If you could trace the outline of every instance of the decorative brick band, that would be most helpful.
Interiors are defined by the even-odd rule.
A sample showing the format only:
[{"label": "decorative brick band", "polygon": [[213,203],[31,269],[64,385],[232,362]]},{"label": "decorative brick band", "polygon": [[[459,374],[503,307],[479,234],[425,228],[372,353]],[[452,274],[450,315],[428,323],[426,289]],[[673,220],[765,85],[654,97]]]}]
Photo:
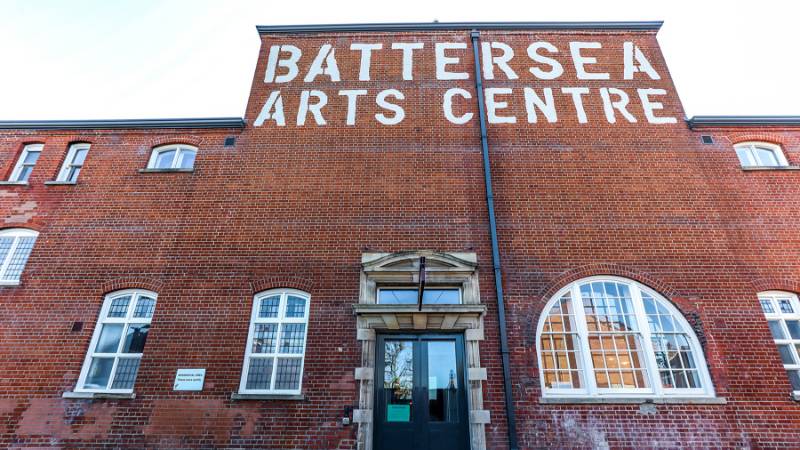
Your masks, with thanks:
[{"label": "decorative brick band", "polygon": [[655,290],[665,297],[672,298],[680,296],[675,290],[664,282],[649,275],[631,268],[614,263],[600,263],[587,265],[572,269],[567,271],[558,278],[549,284],[549,286],[543,293],[541,297],[545,302],[551,298],[556,292],[568,284],[581,279],[593,276],[600,276],[604,275],[625,277],[646,285]]},{"label": "decorative brick band", "polygon": [[166,135],[158,136],[148,140],[147,143],[150,147],[155,147],[170,144],[188,144],[200,147],[203,143],[202,137],[194,135],[182,134],[178,135]]}]

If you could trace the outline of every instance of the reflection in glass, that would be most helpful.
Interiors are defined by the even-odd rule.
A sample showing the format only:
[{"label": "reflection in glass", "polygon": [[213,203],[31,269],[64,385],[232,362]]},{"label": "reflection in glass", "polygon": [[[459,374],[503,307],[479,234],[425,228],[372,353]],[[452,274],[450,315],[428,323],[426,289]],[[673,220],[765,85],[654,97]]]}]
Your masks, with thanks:
[{"label": "reflection in glass", "polygon": [[84,388],[91,389],[106,389],[112,369],[114,361],[114,358],[94,358],[87,374],[85,383],[84,384]]},{"label": "reflection in glass", "polygon": [[428,398],[429,416],[431,421],[458,422],[458,403],[457,399],[458,387],[456,363],[455,341],[431,341],[427,343],[428,353]]},{"label": "reflection in glass", "polygon": [[384,345],[384,378],[383,393],[387,410],[386,421],[400,421],[405,422],[410,421],[411,416],[413,385],[413,343],[409,341],[386,341]]},{"label": "reflection in glass", "polygon": [[117,352],[123,326],[122,324],[104,324],[95,349],[95,353],[113,353]]},{"label": "reflection in glass", "polygon": [[125,342],[121,353],[143,353],[143,351],[150,327],[150,324],[131,324],[128,328],[126,335]]}]

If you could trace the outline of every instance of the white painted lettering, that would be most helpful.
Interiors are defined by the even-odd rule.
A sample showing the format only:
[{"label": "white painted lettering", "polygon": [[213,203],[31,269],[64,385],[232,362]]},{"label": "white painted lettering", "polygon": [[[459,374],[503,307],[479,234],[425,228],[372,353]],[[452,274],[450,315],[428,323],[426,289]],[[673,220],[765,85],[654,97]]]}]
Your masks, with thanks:
[{"label": "white painted lettering", "polygon": [[557,114],[554,101],[552,89],[550,88],[544,88],[543,91],[545,99],[544,101],[537,95],[534,89],[528,87],[524,87],[525,104],[529,123],[537,123],[537,117],[536,108],[538,108],[543,114],[549,123],[553,123],[557,122]]},{"label": "white painted lettering", "polygon": [[266,120],[274,120],[277,126],[285,126],[285,120],[282,97],[280,91],[272,91],[254,122],[254,126],[258,127],[263,125]]},{"label": "white painted lettering", "polygon": [[516,117],[512,116],[497,116],[497,110],[508,108],[508,102],[496,100],[494,95],[507,95],[512,93],[512,88],[486,88],[485,93],[487,116],[488,122],[492,124],[507,123],[516,123]]},{"label": "white painted lettering", "polygon": [[424,43],[418,43],[393,43],[391,48],[397,50],[397,49],[402,50],[403,54],[402,59],[402,76],[403,80],[413,80],[413,51],[417,49],[421,49],[424,47]]},{"label": "white painted lettering", "polygon": [[583,104],[582,96],[589,93],[589,89],[586,87],[566,87],[561,89],[562,93],[571,95],[578,119],[579,123],[587,123],[588,121],[586,113]]},{"label": "white painted lettering", "polygon": [[564,71],[563,66],[556,60],[547,56],[541,55],[538,52],[539,49],[543,49],[551,53],[558,53],[557,48],[548,42],[541,41],[533,43],[528,47],[527,51],[528,55],[534,62],[550,66],[550,70],[545,71],[538,67],[532,67],[529,69],[532,74],[539,79],[548,80],[556,79],[562,75]]},{"label": "white painted lettering", "polygon": [[311,65],[304,79],[304,82],[313,82],[318,75],[328,75],[333,82],[337,82],[340,81],[340,75],[334,53],[335,51],[330,44],[323,44]]},{"label": "white painted lettering", "polygon": [[[633,123],[637,122],[636,118],[626,110],[629,101],[629,97],[626,92],[616,88],[600,88],[600,92],[603,103],[604,111],[606,118],[609,123],[616,123],[616,119],[614,109],[618,110],[628,122]],[[618,96],[618,100],[611,100],[611,94]]]},{"label": "white painted lettering", "polygon": [[445,92],[443,100],[443,108],[445,117],[452,123],[459,125],[469,122],[473,116],[473,112],[468,112],[458,117],[453,114],[453,106],[452,104],[454,95],[458,95],[466,99],[471,99],[472,97],[470,92],[461,88],[451,88]]},{"label": "white painted lettering", "polygon": [[357,50],[361,52],[359,79],[361,81],[370,81],[370,70],[372,54],[372,50],[378,50],[382,49],[382,44],[378,43],[374,44],[357,43],[353,43],[350,47],[351,50]]},{"label": "white painted lettering", "polygon": [[583,55],[581,54],[581,50],[586,49],[601,49],[602,47],[601,43],[597,42],[570,42],[570,48],[571,54],[576,71],[577,78],[581,80],[608,80],[611,76],[607,73],[591,73],[587,72],[585,66],[591,64],[597,64],[597,58]]},{"label": "white painted lettering", "polygon": [[346,120],[346,124],[349,126],[355,125],[356,119],[357,104],[357,100],[358,96],[365,95],[367,94],[367,90],[340,90],[338,94],[341,96],[346,96],[348,99],[348,103]]},{"label": "white painted lettering", "polygon": [[[514,80],[519,78],[517,74],[512,70],[508,63],[514,56],[514,51],[509,45],[499,42],[482,42],[483,73],[486,80],[494,80],[494,65],[501,69],[509,80]],[[492,56],[492,49],[501,49],[503,53],[499,56]]]},{"label": "white painted lettering", "polygon": [[660,80],[660,75],[655,71],[647,58],[646,58],[641,50],[631,42],[625,42],[623,47],[624,51],[624,79],[629,80],[633,79],[636,72],[644,72],[653,80]]},{"label": "white painted lettering", "polygon": [[[264,81],[266,83],[285,83],[293,80],[298,74],[298,68],[297,64],[302,54],[301,50],[297,47],[292,45],[284,45],[282,46],[274,45],[270,47]],[[276,75],[277,67],[282,67],[287,69],[286,74]],[[280,59],[280,52],[286,52],[290,54],[287,59]]]},{"label": "white painted lettering", "polygon": [[[317,90],[313,90],[309,91],[305,90],[301,92],[300,104],[298,109],[297,126],[301,126],[305,125],[306,117],[309,111],[311,112],[314,117],[316,124],[321,126],[327,124],[321,112],[321,108],[327,104],[328,98],[324,92]],[[316,103],[310,103],[310,97],[315,96],[318,100]]]},{"label": "white painted lettering", "polygon": [[459,57],[446,56],[445,51],[449,49],[466,49],[467,47],[466,43],[457,43],[450,42],[446,43],[436,43],[435,48],[436,70],[436,76],[437,80],[450,80],[469,79],[469,76],[467,72],[447,72],[447,66],[453,64],[457,64],[461,61]]},{"label": "white painted lettering", "polygon": [[673,124],[677,122],[677,119],[673,117],[656,117],[654,113],[655,110],[659,110],[664,108],[662,103],[650,100],[649,95],[666,95],[666,90],[662,89],[636,89],[641,100],[645,115],[649,123],[656,124]]},{"label": "white painted lettering", "polygon": [[388,117],[382,113],[375,114],[375,118],[382,124],[387,125],[395,125],[401,122],[405,116],[405,112],[401,106],[387,102],[386,98],[390,96],[394,97],[400,100],[406,99],[403,93],[395,89],[387,89],[377,94],[376,103],[382,108],[391,111],[395,113],[393,117]]}]

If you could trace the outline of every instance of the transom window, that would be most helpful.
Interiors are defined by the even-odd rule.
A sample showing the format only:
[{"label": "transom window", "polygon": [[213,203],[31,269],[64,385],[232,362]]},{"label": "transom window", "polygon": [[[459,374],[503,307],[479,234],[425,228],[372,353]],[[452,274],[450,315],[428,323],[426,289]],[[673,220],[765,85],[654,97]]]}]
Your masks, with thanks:
[{"label": "transom window", "polygon": [[0,230],[0,285],[15,285],[19,283],[20,278],[38,235],[36,231],[25,229],[7,229],[5,230]]},{"label": "transom window", "polygon": [[156,293],[140,290],[125,290],[106,295],[100,314],[79,379],[76,391],[91,392],[130,393],[133,389],[156,304]]},{"label": "transom window", "polygon": [[255,296],[240,386],[240,393],[254,393],[299,394],[301,390],[310,300],[310,296],[300,291],[284,289],[264,292]]},{"label": "transom window", "polygon": [[[418,288],[378,288],[378,304],[418,304]],[[425,288],[423,295],[423,304],[461,304],[461,290],[458,288]]]},{"label": "transom window", "polygon": [[767,319],[768,324],[793,390],[796,395],[800,395],[800,306],[797,295],[788,292],[771,291],[758,294],[761,307]]},{"label": "transom window", "polygon": [[43,144],[29,144],[24,147],[8,181],[22,183],[27,183],[31,173],[37,162],[43,148]]},{"label": "transom window", "polygon": [[736,152],[742,167],[780,167],[789,166],[780,146],[774,144],[759,142],[746,142],[735,145]]},{"label": "transom window", "polygon": [[545,396],[712,396],[713,390],[699,343],[687,322],[671,303],[639,283],[616,277],[593,277],[573,283],[561,290],[548,304],[539,324],[537,346],[543,391]]},{"label": "transom window", "polygon": [[195,147],[183,144],[172,144],[154,148],[148,166],[151,169],[163,169],[167,170],[192,169],[194,164],[197,148]]},{"label": "transom window", "polygon": [[77,143],[71,145],[58,176],[57,181],[73,183],[77,181],[78,176],[84,164],[84,162],[90,148],[90,144],[86,143]]}]

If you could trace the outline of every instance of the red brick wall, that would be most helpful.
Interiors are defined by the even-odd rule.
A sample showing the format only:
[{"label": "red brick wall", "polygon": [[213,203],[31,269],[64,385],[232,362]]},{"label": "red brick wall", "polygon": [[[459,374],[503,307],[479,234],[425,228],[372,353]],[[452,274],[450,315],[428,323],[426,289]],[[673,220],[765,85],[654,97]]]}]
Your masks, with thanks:
[{"label": "red brick wall", "polygon": [[[235,130],[192,130],[3,132],[0,136],[0,170],[9,171],[23,142],[45,142],[44,151],[27,187],[0,187],[0,214],[5,226],[28,226],[41,232],[19,287],[0,289],[0,446],[57,446],[353,448],[356,428],[338,424],[345,407],[357,405],[358,393],[352,370],[361,364],[351,304],[357,303],[360,253],[428,248],[444,251],[475,250],[481,267],[481,299],[489,307],[480,357],[489,374],[483,392],[493,420],[486,430],[490,449],[507,448],[496,310],[470,49],[450,70],[470,72],[470,80],[435,80],[433,42],[470,42],[466,32],[265,36],[245,118],[252,125],[270,91],[281,88],[288,123]],[[491,125],[489,130],[520,442],[524,448],[577,446],[756,447],[800,447],[800,407],[788,398],[790,387],[755,296],[760,289],[792,289],[800,283],[796,218],[800,193],[793,171],[742,172],[730,144],[759,137],[782,144],[791,163],[800,163],[800,130],[708,130],[717,143],[701,146],[698,133],[686,128],[681,107],[653,33],[483,32],[482,40],[507,42],[517,52],[512,66],[521,79],[507,82],[498,70],[486,87],[513,87],[508,113],[517,116],[517,124]],[[534,332],[543,305],[556,290],[575,278],[616,273],[655,287],[684,311],[706,337],[705,354],[718,395],[728,399],[727,405],[658,405],[656,414],[640,414],[638,405],[541,405]],[[238,389],[253,293],[278,286],[299,287],[312,295],[302,401],[230,401],[230,393]],[[105,292],[125,287],[143,287],[159,292],[158,303],[132,400],[62,400],[61,393],[74,388]],[[522,87],[588,86],[587,124],[578,124],[569,97],[556,93],[559,122],[527,124]],[[167,142],[190,142],[200,147],[194,173],[143,174],[152,146]],[[282,85],[263,84],[268,48],[274,44],[294,44],[305,51],[298,80]],[[538,81],[529,73],[525,47],[538,39],[558,46],[565,73],[559,80]],[[602,41],[595,70],[611,72],[610,81],[577,81],[569,57],[568,41]],[[55,176],[70,141],[93,143],[77,186],[43,186]],[[629,92],[636,124],[607,124],[597,88],[618,87]],[[301,82],[309,63],[322,43],[334,44],[342,81]],[[313,88],[327,92],[326,126],[318,127],[309,114],[305,127],[294,126],[300,90]],[[406,119],[395,127],[377,124],[375,93],[391,87],[403,91]],[[657,82],[642,74],[622,80],[622,41],[635,41],[662,77]],[[647,124],[635,94],[637,88],[666,88],[663,116],[679,118],[674,125]],[[468,125],[452,125],[442,117],[441,95],[454,86],[474,93],[458,112],[475,113]],[[206,386],[202,393],[177,393],[170,388],[176,368],[207,367]],[[384,49],[373,54],[372,81],[357,81],[360,53],[349,51],[350,42],[383,43]],[[425,42],[416,53],[413,82],[401,79],[400,52],[387,49],[392,42]],[[356,126],[345,126],[346,104],[339,89],[368,89],[359,100]],[[235,148],[222,147],[224,137],[237,135]],[[70,331],[75,320],[87,324],[81,332]]]}]

